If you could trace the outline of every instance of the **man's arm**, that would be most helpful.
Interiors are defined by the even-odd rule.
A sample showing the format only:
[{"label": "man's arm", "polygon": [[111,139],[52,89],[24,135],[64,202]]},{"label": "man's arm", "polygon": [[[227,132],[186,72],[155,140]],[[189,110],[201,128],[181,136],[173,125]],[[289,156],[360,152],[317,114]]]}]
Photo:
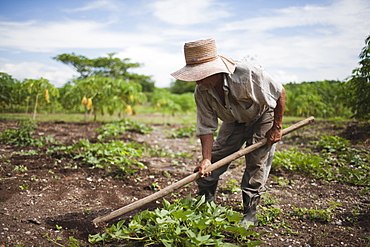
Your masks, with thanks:
[{"label": "man's arm", "polygon": [[202,149],[202,156],[203,158],[199,165],[193,170],[195,171],[199,171],[202,178],[210,175],[210,171],[209,173],[204,173],[205,169],[211,165],[211,157],[213,141],[213,134],[210,134],[206,135],[201,135],[200,137]]},{"label": "man's arm", "polygon": [[281,140],[282,136],[282,123],[284,112],[285,107],[286,95],[284,87],[283,88],[281,94],[277,101],[277,104],[274,110],[274,119],[272,128],[266,133],[267,143],[267,145],[271,145]]}]

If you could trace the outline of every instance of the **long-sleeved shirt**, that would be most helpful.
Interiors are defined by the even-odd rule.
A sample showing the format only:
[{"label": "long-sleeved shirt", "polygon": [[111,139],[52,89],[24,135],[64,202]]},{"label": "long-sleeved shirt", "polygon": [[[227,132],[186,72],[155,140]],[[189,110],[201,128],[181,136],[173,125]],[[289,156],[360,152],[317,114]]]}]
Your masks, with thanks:
[{"label": "long-sleeved shirt", "polygon": [[201,85],[197,85],[194,95],[197,108],[197,135],[203,135],[212,134],[217,130],[218,124],[218,118],[225,122],[234,122],[245,123],[250,122],[256,119],[268,108],[276,108],[276,102],[280,96],[283,87],[260,67],[254,65],[244,60],[236,63],[236,68],[233,74],[224,74],[224,84],[223,88],[225,93],[225,105],[223,104],[214,88],[209,89]]}]

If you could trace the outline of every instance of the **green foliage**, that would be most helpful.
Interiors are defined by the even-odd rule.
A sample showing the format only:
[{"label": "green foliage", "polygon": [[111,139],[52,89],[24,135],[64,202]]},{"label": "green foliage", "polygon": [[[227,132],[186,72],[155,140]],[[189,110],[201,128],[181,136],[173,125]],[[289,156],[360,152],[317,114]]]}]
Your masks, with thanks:
[{"label": "green foliage", "polygon": [[145,149],[145,153],[150,157],[162,157],[181,158],[188,158],[192,159],[193,157],[193,155],[186,153],[188,152],[176,153],[170,152],[156,146],[152,148],[153,147],[146,146]]},{"label": "green foliage", "polygon": [[316,147],[322,150],[324,150],[331,153],[336,152],[345,151],[349,149],[350,145],[350,141],[344,138],[337,136],[336,136],[325,135],[321,137],[319,141],[313,143]]},{"label": "green foliage", "polygon": [[146,95],[142,92],[142,88],[139,83],[132,81],[126,81],[122,79],[115,79],[108,77],[96,76],[92,76],[87,78],[74,81],[74,83],[67,84],[63,90],[64,94],[62,98],[64,107],[68,109],[74,109],[78,110],[81,106],[81,102],[84,98],[91,100],[91,106],[87,105],[85,110],[91,114],[94,113],[96,118],[97,111],[104,115],[106,111],[109,115],[113,115],[114,113],[123,114],[134,114],[134,109],[132,109],[135,104],[146,102]]},{"label": "green foliage", "polygon": [[189,126],[181,127],[171,131],[168,137],[169,138],[190,138],[195,136],[196,132],[196,126],[192,125],[193,126]]},{"label": "green foliage", "polygon": [[150,92],[154,90],[154,83],[149,76],[140,75],[128,72],[129,69],[141,67],[139,63],[131,63],[129,58],[122,59],[118,58],[114,58],[115,53],[110,53],[105,57],[101,57],[90,59],[84,56],[73,54],[62,54],[58,55],[53,58],[54,59],[68,65],[72,66],[80,75],[78,79],[85,79],[92,76],[107,77],[114,79],[122,79],[126,81],[134,82],[140,84],[146,92]]},{"label": "green foliage", "polygon": [[0,72],[0,108],[7,108],[11,105],[16,103],[15,90],[16,92],[16,84],[19,83],[16,79],[12,78],[12,76],[2,72]]},{"label": "green foliage", "polygon": [[345,118],[350,117],[352,113],[348,107],[345,107],[345,100],[343,87],[344,83],[337,81],[317,81],[313,82],[303,82],[298,84],[294,83],[285,84],[284,87],[286,90],[286,104],[285,115],[292,116],[298,116],[305,117],[312,116],[324,118],[341,117]]},{"label": "green foliage", "polygon": [[226,185],[221,187],[220,188],[224,191],[230,191],[232,193],[236,192],[240,192],[241,190],[240,186],[238,181],[234,179],[229,179],[226,183]]},{"label": "green foliage", "polygon": [[28,171],[28,168],[27,167],[23,165],[18,165],[20,166],[15,166],[15,169],[14,167],[13,171],[17,171],[22,172]]},{"label": "green foliage", "polygon": [[258,219],[259,225],[263,226],[268,225],[272,225],[280,221],[280,216],[282,212],[282,209],[280,208],[275,207],[271,206],[269,207],[259,206],[259,208],[261,211],[261,213],[258,213]]},{"label": "green foliage", "polygon": [[353,70],[352,75],[346,84],[346,88],[345,92],[348,99],[348,104],[352,109],[354,113],[354,117],[360,120],[369,121],[370,119],[370,57],[370,34],[365,40],[365,45],[362,50],[359,56],[360,60],[360,67]]},{"label": "green foliage", "polygon": [[134,132],[142,134],[149,134],[152,130],[153,129],[149,126],[126,118],[124,119],[123,119],[106,124],[95,130],[97,130],[99,134],[98,136],[98,140],[103,140],[107,138],[119,137],[121,135],[127,131]]},{"label": "green foliage", "polygon": [[57,98],[61,95],[59,95],[59,90],[52,85],[47,79],[41,78],[37,80],[35,79],[29,79],[25,80],[22,84],[22,88],[25,93],[26,93],[27,97],[27,105],[29,100],[32,105],[33,105],[33,120],[35,120],[37,112],[37,108],[39,105],[46,104],[50,103],[50,96]]},{"label": "green foliage", "polygon": [[293,171],[301,172],[326,181],[331,181],[335,180],[354,184],[367,186],[370,185],[370,177],[369,152],[365,150],[360,151],[349,147],[349,143],[346,139],[336,136],[330,136],[326,135],[321,137],[319,141],[313,142],[314,148],[320,152],[319,156],[310,150],[300,151],[293,149],[284,151],[276,152],[275,156],[273,169],[280,167]]},{"label": "green foliage", "polygon": [[196,82],[191,82],[185,81],[177,80],[173,82],[171,82],[170,88],[170,92],[176,94],[193,93],[194,93],[196,85]]},{"label": "green foliage", "polygon": [[22,121],[18,122],[19,129],[7,129],[2,133],[0,133],[0,141],[4,142],[4,143],[13,145],[18,146],[43,146],[43,138],[34,138],[33,136],[35,133],[34,128],[37,126],[35,122],[31,121]]},{"label": "green foliage", "polygon": [[294,211],[293,215],[297,217],[302,219],[307,218],[311,220],[317,220],[322,221],[329,222],[334,214],[333,210],[334,211],[337,207],[342,206],[340,203],[332,202],[331,202],[331,205],[326,209],[314,209],[300,208],[293,206]]},{"label": "green foliage", "polygon": [[130,175],[136,172],[135,167],[146,168],[145,165],[135,159],[142,156],[142,152],[140,149],[141,145],[133,142],[127,143],[119,141],[113,141],[106,143],[90,143],[88,140],[84,139],[70,146],[65,146],[50,148],[48,151],[49,154],[54,154],[61,151],[76,160],[82,160],[82,162],[89,165],[93,168],[105,168],[109,173],[114,167],[118,169],[117,176],[123,176]]},{"label": "green foliage", "polygon": [[229,208],[218,206],[213,202],[205,202],[205,196],[192,199],[190,195],[185,199],[179,199],[176,203],[172,204],[163,199],[163,208],[158,208],[153,211],[146,210],[134,216],[132,220],[125,225],[125,221],[121,221],[107,229],[104,234],[89,235],[89,243],[96,243],[102,241],[107,242],[115,240],[131,240],[145,243],[145,245],[156,244],[162,244],[166,246],[207,246],[211,245],[218,246],[238,246],[228,242],[233,242],[242,243],[246,246],[255,246],[263,244],[261,241],[252,241],[251,238],[256,238],[260,236],[257,232],[240,226],[238,224],[242,218],[241,214]]},{"label": "green foliage", "polygon": [[168,91],[164,89],[156,89],[153,93],[151,97],[151,101],[152,105],[156,106],[159,111],[160,111],[164,114],[169,114],[174,115],[177,113],[183,113],[191,111],[194,111],[196,106],[195,105],[194,97],[192,93],[178,94],[173,94]]}]

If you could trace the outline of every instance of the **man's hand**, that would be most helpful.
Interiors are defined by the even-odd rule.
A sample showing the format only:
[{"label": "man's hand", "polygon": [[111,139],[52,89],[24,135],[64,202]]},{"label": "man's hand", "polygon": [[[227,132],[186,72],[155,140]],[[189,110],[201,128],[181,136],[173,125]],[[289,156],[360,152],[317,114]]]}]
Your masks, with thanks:
[{"label": "man's hand", "polygon": [[206,168],[207,168],[211,165],[211,161],[208,159],[203,159],[201,163],[194,169],[194,173],[195,172],[199,171],[201,179],[202,178],[209,176],[212,173],[210,172],[205,173],[207,172],[205,172]]},{"label": "man's hand", "polygon": [[273,127],[266,133],[267,143],[265,144],[270,145],[271,145],[281,140],[282,138],[282,128],[277,126],[273,125]]}]

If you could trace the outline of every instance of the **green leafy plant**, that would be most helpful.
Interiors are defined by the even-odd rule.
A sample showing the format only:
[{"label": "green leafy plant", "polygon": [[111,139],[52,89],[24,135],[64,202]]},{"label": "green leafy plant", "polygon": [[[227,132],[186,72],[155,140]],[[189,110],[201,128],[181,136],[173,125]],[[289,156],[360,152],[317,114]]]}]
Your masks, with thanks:
[{"label": "green leafy plant", "polygon": [[18,165],[20,166],[14,166],[16,167],[12,170],[22,172],[28,171],[28,168],[27,167],[23,165]]},{"label": "green leafy plant", "polygon": [[187,126],[179,128],[172,130],[169,134],[168,138],[188,138],[193,137],[196,133],[196,126]]},{"label": "green leafy plant", "polygon": [[7,129],[2,133],[0,133],[0,141],[5,142],[3,143],[19,146],[42,146],[43,142],[42,138],[34,138],[33,136],[35,132],[34,130],[37,125],[34,121],[20,121],[18,124],[19,128],[17,129]]},{"label": "green leafy plant", "polygon": [[163,208],[158,208],[153,211],[146,210],[137,215],[127,224],[123,220],[107,229],[104,234],[89,235],[89,243],[96,243],[102,241],[107,242],[115,240],[128,240],[142,242],[146,245],[155,244],[162,244],[166,246],[207,246],[211,245],[218,246],[238,246],[229,242],[243,243],[246,246],[255,246],[263,244],[261,241],[252,241],[251,238],[257,238],[261,236],[257,232],[238,225],[242,217],[240,213],[234,211],[229,208],[218,206],[213,202],[205,202],[205,196],[192,199],[190,195],[185,199],[180,199],[173,204],[163,199]]},{"label": "green leafy plant", "polygon": [[13,152],[12,155],[22,155],[26,156],[31,155],[38,155],[38,152],[35,150],[30,150],[28,151],[23,151],[17,152]]},{"label": "green leafy plant", "polygon": [[334,213],[329,209],[320,210],[318,209],[314,209],[300,208],[293,206],[294,212],[294,216],[296,216],[303,219],[307,217],[308,218],[312,220],[319,220],[329,222],[331,218],[331,217]]},{"label": "green leafy plant", "polygon": [[145,150],[146,156],[153,157],[162,157],[181,158],[188,158],[192,159],[193,157],[193,155],[186,152],[182,152],[175,153],[164,150],[164,149],[157,146],[151,147],[147,145],[143,147],[145,147]]},{"label": "green leafy plant", "polygon": [[[68,246],[69,247],[78,247],[83,246],[78,242],[79,241],[72,236],[69,236],[68,241],[69,241],[68,244],[62,244],[58,242],[64,240],[59,236],[58,236],[54,239],[49,236],[49,234],[45,234],[45,236],[47,239],[49,241],[58,246],[64,247]],[[63,229],[62,228],[58,229],[59,230]]]},{"label": "green leafy plant", "polygon": [[240,192],[241,190],[240,186],[238,181],[234,179],[229,179],[226,183],[226,185],[225,186],[221,186],[220,188],[225,191],[230,191],[232,193],[236,192]]},{"label": "green leafy plant", "polygon": [[316,148],[323,150],[327,150],[326,151],[331,153],[335,152],[346,151],[350,146],[350,141],[344,138],[337,136],[335,136],[325,135],[321,137],[319,141],[313,142],[311,143],[314,144]]},{"label": "green leafy plant", "polygon": [[264,195],[263,193],[261,197],[263,200],[264,205],[272,205],[280,201],[281,200],[277,198],[273,198],[269,193],[265,193]]},{"label": "green leafy plant", "polygon": [[341,203],[335,202],[332,201],[327,209],[314,209],[300,208],[293,206],[294,211],[293,215],[298,217],[299,218],[308,218],[312,220],[319,220],[329,222],[334,214],[334,210],[342,205]]},{"label": "green leafy plant", "polygon": [[270,225],[276,222],[279,222],[280,220],[280,214],[282,213],[282,209],[281,208],[273,207],[269,207],[259,206],[259,208],[261,211],[261,213],[258,213],[258,219],[259,225],[263,226],[266,225]]},{"label": "green leafy plant", "polygon": [[[322,179],[325,181],[331,181],[335,180],[354,184],[367,186],[370,185],[370,167],[369,162],[370,158],[369,151],[365,150],[360,150],[351,149],[350,146],[349,141],[343,138],[335,136],[326,136],[321,137],[319,141],[311,142],[315,149],[320,152],[318,156],[314,151],[309,149],[298,151],[300,150],[294,149],[286,150],[275,153],[274,164],[272,169],[283,168],[291,171],[295,171],[310,175],[316,178]],[[367,193],[369,191],[364,190],[363,193]]]},{"label": "green leafy plant", "polygon": [[149,126],[126,118],[118,121],[115,121],[111,123],[106,124],[95,130],[99,131],[98,140],[103,140],[107,138],[114,138],[118,137],[127,131],[134,132],[142,134],[146,134],[150,133],[153,129]]},{"label": "green leafy plant", "polygon": [[19,188],[23,189],[21,190],[26,190],[30,187],[29,186],[26,182],[26,184],[20,185]]},{"label": "green leafy plant", "polygon": [[134,142],[127,143],[119,141],[113,141],[106,143],[91,143],[87,139],[82,139],[77,143],[70,146],[65,146],[55,147],[48,150],[48,154],[54,154],[61,151],[76,160],[82,160],[82,162],[89,165],[93,168],[104,168],[110,171],[114,168],[118,168],[117,176],[133,175],[136,172],[135,167],[146,168],[144,164],[135,159],[142,156],[141,145]]}]

